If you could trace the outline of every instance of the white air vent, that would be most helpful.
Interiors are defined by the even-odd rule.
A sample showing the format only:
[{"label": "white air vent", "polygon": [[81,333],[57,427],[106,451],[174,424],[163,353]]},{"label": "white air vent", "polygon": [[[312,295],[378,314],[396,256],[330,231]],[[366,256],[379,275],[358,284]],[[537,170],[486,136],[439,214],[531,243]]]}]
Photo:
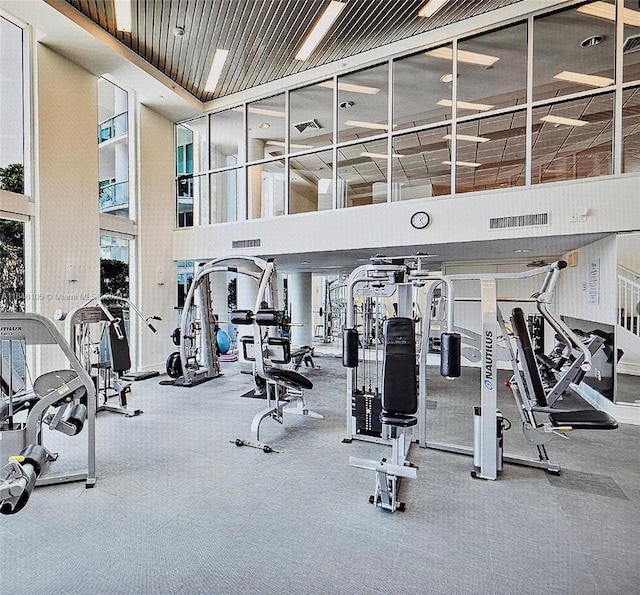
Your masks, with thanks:
[{"label": "white air vent", "polygon": [[297,130],[301,133],[307,130],[317,130],[322,129],[320,125],[315,119],[311,119],[313,120],[298,123],[294,125]]},{"label": "white air vent", "polygon": [[491,218],[489,221],[489,230],[524,227],[533,226],[548,225],[549,213],[540,213],[538,214],[534,214],[514,216]]},{"label": "white air vent", "polygon": [[634,52],[640,50],[640,35],[635,35],[626,38],[623,45],[623,53],[629,53]]},{"label": "white air vent", "polygon": [[232,249],[244,248],[261,247],[261,239],[249,239],[247,240],[238,240],[232,241]]}]

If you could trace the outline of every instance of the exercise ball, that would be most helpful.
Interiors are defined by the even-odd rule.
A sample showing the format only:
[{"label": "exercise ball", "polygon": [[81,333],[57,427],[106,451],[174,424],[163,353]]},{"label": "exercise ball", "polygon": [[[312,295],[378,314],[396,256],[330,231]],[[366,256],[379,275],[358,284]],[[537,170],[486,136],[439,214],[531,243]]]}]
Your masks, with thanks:
[{"label": "exercise ball", "polygon": [[229,336],[224,330],[220,329],[217,332],[216,338],[219,351],[222,354],[226,354],[229,350],[231,345],[231,341]]}]

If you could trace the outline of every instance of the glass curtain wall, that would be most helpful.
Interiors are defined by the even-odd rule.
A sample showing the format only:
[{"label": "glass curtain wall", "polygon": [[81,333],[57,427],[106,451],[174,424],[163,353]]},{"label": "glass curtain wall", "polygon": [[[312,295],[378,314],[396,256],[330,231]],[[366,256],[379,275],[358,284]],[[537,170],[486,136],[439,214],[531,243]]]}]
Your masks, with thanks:
[{"label": "glass curtain wall", "polygon": [[[530,18],[398,58],[209,116],[211,135],[210,152],[211,222],[252,219],[490,190],[638,171],[640,166],[640,6],[637,1],[596,0],[553,12],[541,11]],[[614,137],[616,118],[621,120],[621,138]]]},{"label": "glass curtain wall", "polygon": [[23,95],[24,91],[23,72],[23,30],[6,19],[0,17],[0,170],[0,189],[21,194],[24,193],[24,106]]}]

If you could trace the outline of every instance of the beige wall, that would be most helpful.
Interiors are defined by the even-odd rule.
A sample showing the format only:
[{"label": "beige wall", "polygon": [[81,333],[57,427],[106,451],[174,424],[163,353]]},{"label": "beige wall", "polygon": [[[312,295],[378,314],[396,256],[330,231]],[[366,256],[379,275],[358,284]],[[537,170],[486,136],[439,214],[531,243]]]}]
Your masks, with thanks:
[{"label": "beige wall", "polygon": [[169,353],[177,349],[170,339],[170,334],[178,324],[177,311],[173,308],[176,304],[176,271],[172,256],[172,244],[171,239],[175,223],[174,140],[174,123],[141,105],[139,115],[139,205],[139,231],[137,257],[137,286],[138,306],[146,316],[159,315],[163,320],[151,322],[158,330],[158,334],[154,335],[142,326],[137,347],[137,359],[140,369],[164,369],[164,363]]},{"label": "beige wall", "polygon": [[[99,240],[98,195],[97,98],[96,76],[71,63],[40,43],[37,47],[36,120],[38,166],[34,197],[36,206],[34,244],[35,267],[34,294],[26,309],[51,317],[57,308],[67,311],[78,306],[99,291]],[[69,281],[69,266],[75,267],[78,281]]]}]

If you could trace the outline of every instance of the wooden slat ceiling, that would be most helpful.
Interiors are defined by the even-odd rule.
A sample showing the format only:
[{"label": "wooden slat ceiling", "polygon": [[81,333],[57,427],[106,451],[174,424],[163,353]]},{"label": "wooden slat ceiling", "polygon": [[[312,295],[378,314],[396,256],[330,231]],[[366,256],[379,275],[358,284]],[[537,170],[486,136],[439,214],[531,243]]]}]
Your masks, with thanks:
[{"label": "wooden slat ceiling", "polygon": [[[93,21],[201,101],[207,101],[238,92],[293,74],[345,58],[524,0],[450,0],[446,6],[429,19],[416,16],[426,0],[348,0],[332,30],[305,62],[297,61],[294,56],[306,34],[327,5],[328,0],[131,0],[133,7],[133,25],[131,33],[116,31],[113,0],[64,0]],[[204,87],[216,48],[228,49],[230,53],[215,93],[205,92]],[[173,35],[176,27],[183,27],[186,33],[182,37]]]}]

